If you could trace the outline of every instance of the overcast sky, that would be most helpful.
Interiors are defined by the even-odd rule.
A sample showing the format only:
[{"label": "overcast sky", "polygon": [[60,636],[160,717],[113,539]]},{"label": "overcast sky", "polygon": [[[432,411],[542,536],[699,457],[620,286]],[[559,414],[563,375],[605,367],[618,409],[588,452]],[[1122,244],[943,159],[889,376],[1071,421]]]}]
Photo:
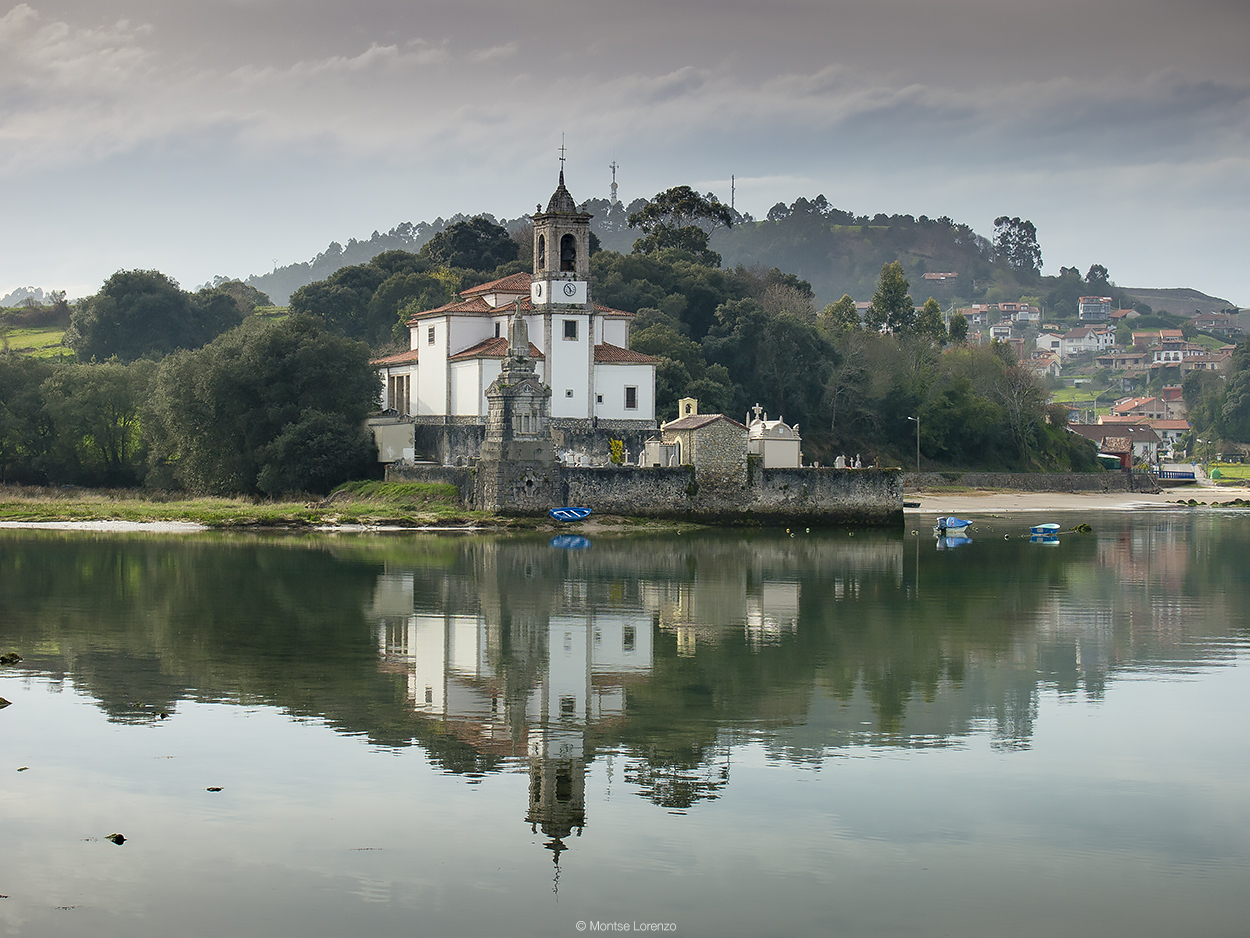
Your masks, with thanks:
[{"label": "overcast sky", "polygon": [[762,216],[773,203],[821,194],[848,211],[947,215],[989,236],[995,215],[1019,215],[1036,223],[1046,270],[1103,263],[1121,286],[1192,286],[1250,307],[1250,58],[1250,3],[1240,0],[647,0],[399,2],[395,0],[32,0],[0,15],[0,179],[6,209],[0,231],[0,294],[25,284],[89,295],[117,268],[159,268],[190,288],[218,274],[241,277],[312,257],[330,242],[459,212],[515,217],[547,199],[554,186],[562,132],[568,145],[567,181],[575,198],[607,197],[613,158],[625,201],[683,183],[729,198],[729,177],[737,175],[737,208]]}]

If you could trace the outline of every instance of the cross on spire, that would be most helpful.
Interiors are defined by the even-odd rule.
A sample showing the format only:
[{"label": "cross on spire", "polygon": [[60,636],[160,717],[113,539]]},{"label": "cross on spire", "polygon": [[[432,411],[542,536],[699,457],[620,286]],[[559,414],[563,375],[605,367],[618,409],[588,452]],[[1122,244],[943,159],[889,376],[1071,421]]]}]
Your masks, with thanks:
[{"label": "cross on spire", "polygon": [[562,139],[561,146],[559,149],[560,154],[561,172],[563,171],[565,159],[566,159],[565,155],[566,149],[564,142],[564,136],[562,133]]}]

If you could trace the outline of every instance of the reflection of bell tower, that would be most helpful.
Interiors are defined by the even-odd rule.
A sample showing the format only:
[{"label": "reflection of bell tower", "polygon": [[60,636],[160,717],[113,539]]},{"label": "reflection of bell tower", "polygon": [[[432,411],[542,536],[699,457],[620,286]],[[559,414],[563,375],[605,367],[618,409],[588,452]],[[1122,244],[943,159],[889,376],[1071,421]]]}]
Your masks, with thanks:
[{"label": "reflection of bell tower", "polygon": [[525,819],[536,833],[539,829],[550,840],[543,846],[553,851],[553,860],[558,866],[560,855],[567,848],[564,842],[576,828],[579,837],[585,824],[585,783],[586,767],[583,759],[555,759],[531,755],[529,766],[530,787],[529,792],[529,808]]},{"label": "reflection of bell tower", "polygon": [[539,210],[532,216],[534,227],[534,268],[531,280],[531,298],[535,307],[570,306],[589,307],[588,295],[591,214],[580,210],[565,185],[563,172],[561,168],[558,186],[549,201],[545,212]]}]

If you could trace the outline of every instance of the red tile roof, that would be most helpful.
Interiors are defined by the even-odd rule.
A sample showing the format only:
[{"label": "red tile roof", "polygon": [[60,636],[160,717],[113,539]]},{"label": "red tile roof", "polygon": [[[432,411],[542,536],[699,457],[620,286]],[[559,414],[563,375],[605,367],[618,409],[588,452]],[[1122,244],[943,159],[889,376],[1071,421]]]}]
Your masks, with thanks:
[{"label": "red tile roof", "polygon": [[370,365],[381,366],[395,365],[416,362],[418,361],[418,350],[414,349],[408,351],[376,359],[370,361]]},{"label": "red tile roof", "polygon": [[495,308],[490,306],[482,297],[475,297],[467,301],[451,303],[433,309],[421,311],[408,318],[407,325],[414,325],[423,318],[436,314],[488,314],[496,312]]},{"label": "red tile roof", "polygon": [[633,318],[636,314],[631,312],[612,308],[598,304],[592,304],[595,311],[602,314],[619,317]]},{"label": "red tile roof", "polygon": [[526,295],[530,294],[531,278],[531,273],[523,271],[460,291],[460,296],[466,299],[492,293],[509,293]]},{"label": "red tile roof", "polygon": [[646,364],[658,362],[657,358],[633,350],[605,343],[594,345],[594,359],[596,363],[641,363]]},{"label": "red tile roof", "polygon": [[[465,360],[477,358],[503,358],[507,356],[508,348],[508,339],[501,336],[486,339],[449,357],[449,361]],[[537,360],[544,360],[543,353],[531,342],[529,348],[531,357]]]},{"label": "red tile roof", "polygon": [[[466,300],[419,312],[408,318],[407,325],[414,325],[420,320],[433,314],[470,315],[482,314],[491,315],[511,315],[511,311],[515,309],[515,303],[510,303],[497,307],[491,307],[481,295],[475,295]],[[616,309],[598,304],[593,304],[594,311],[600,315],[618,318],[633,318],[635,314],[627,311]],[[536,311],[526,289],[526,294],[517,294],[523,313],[532,313]],[[576,309],[562,312],[576,314]]]}]

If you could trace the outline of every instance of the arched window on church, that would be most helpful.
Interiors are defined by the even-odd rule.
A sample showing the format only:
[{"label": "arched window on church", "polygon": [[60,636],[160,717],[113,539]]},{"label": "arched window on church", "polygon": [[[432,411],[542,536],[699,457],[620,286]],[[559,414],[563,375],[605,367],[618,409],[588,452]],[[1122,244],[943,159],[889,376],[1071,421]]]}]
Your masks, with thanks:
[{"label": "arched window on church", "polygon": [[576,240],[573,234],[566,234],[561,238],[560,247],[560,271],[575,271],[577,255]]},{"label": "arched window on church", "polygon": [[537,269],[544,269],[546,261],[545,254],[546,249],[545,244],[545,235],[539,234],[537,244]]}]

